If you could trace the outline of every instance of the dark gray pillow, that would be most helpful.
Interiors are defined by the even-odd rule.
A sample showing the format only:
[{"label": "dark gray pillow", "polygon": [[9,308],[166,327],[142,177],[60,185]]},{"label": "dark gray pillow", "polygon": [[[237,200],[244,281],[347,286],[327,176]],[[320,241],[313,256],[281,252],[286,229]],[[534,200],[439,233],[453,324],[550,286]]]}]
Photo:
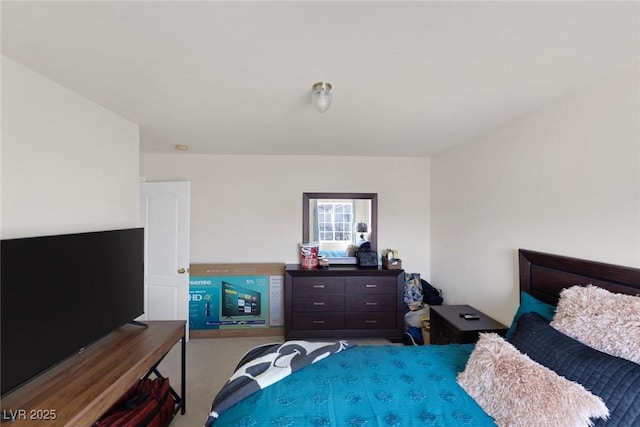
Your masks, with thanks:
[{"label": "dark gray pillow", "polygon": [[595,422],[594,426],[625,426],[640,425],[640,365],[630,361],[603,353],[587,346],[563,334],[550,326],[546,320],[534,313],[526,313],[520,318],[516,331],[509,341],[512,345],[535,361],[572,381],[579,383],[594,394],[602,398],[610,412],[610,417],[607,421],[600,419]]}]

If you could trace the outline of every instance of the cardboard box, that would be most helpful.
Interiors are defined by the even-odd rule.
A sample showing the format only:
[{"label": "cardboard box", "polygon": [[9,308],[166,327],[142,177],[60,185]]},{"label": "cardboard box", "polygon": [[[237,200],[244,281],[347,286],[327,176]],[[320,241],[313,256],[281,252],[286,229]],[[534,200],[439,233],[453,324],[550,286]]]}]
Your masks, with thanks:
[{"label": "cardboard box", "polygon": [[283,322],[283,298],[284,264],[190,264],[189,326],[191,330],[207,330],[216,331],[245,330],[249,328],[267,328],[281,326]]},{"label": "cardboard box", "polygon": [[429,317],[424,319],[423,318],[421,322],[422,326],[422,333],[424,344],[425,345],[429,345],[430,343],[430,336],[431,328],[430,321]]}]

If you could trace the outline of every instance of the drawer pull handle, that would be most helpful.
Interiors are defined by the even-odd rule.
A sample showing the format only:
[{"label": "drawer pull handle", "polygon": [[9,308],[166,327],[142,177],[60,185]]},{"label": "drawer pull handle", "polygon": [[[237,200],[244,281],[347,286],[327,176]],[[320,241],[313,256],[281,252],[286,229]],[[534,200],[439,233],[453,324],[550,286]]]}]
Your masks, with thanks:
[{"label": "drawer pull handle", "polygon": [[376,288],[377,286],[377,284],[366,284],[365,287],[368,288]]},{"label": "drawer pull handle", "polygon": [[323,320],[315,320],[314,319],[313,324],[323,324],[326,322]]},{"label": "drawer pull handle", "polygon": [[368,324],[376,324],[377,322],[377,320],[365,320],[365,323]]},{"label": "drawer pull handle", "polygon": [[323,284],[315,284],[314,283],[313,288],[325,288],[325,285]]},{"label": "drawer pull handle", "polygon": [[323,302],[313,302],[313,305],[316,306],[323,306],[326,304]]},{"label": "drawer pull handle", "polygon": [[365,305],[370,306],[376,306],[377,304],[377,302],[365,302]]}]

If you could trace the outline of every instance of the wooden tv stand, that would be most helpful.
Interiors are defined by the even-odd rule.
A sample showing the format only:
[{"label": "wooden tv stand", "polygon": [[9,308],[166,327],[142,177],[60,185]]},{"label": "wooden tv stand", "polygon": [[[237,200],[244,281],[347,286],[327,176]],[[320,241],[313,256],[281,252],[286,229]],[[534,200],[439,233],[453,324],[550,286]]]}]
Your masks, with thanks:
[{"label": "wooden tv stand", "polygon": [[10,426],[34,426],[41,425],[90,426],[141,378],[156,369],[158,364],[177,342],[182,340],[181,368],[181,394],[177,405],[183,415],[185,411],[185,349],[185,321],[146,321],[147,328],[136,325],[125,325],[89,346],[83,351],[69,358],[2,398],[1,409],[3,424]]}]

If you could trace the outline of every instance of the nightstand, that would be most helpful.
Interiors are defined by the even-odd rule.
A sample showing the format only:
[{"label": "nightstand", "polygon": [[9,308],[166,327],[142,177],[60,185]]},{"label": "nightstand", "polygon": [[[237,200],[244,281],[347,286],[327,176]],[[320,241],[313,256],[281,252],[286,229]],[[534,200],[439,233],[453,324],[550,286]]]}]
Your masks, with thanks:
[{"label": "nightstand", "polygon": [[[493,332],[504,336],[509,328],[469,305],[443,305],[430,307],[431,344],[472,343],[477,341],[480,332]],[[474,313],[479,316],[479,320],[468,320],[460,317],[460,313]]]}]

